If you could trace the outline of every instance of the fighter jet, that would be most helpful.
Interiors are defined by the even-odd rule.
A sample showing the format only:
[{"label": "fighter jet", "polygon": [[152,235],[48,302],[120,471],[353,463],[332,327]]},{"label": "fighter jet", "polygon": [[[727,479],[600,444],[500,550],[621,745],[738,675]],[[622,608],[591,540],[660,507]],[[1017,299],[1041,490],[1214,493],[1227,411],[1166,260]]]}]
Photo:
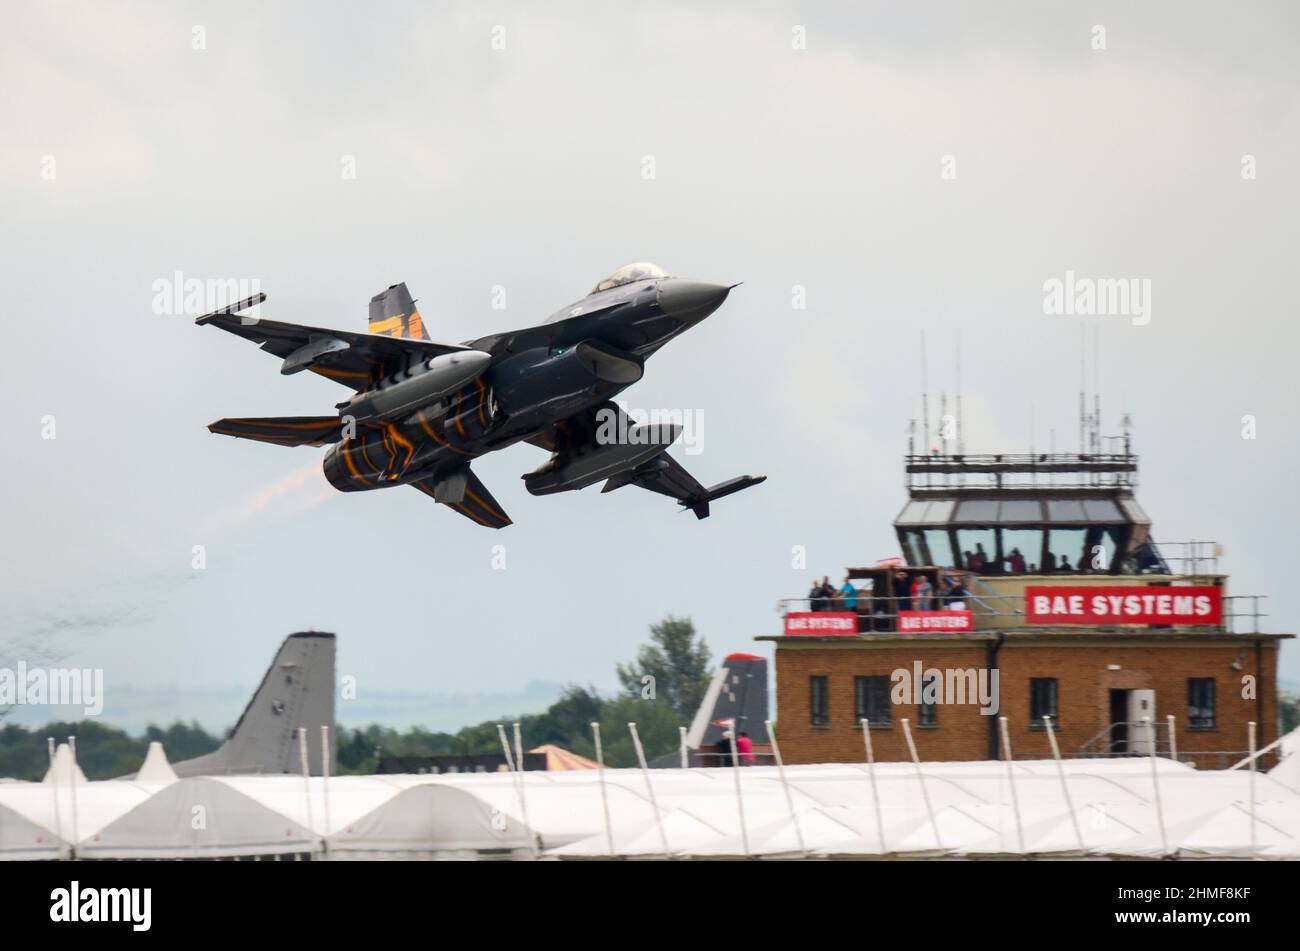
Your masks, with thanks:
[{"label": "fighter jet", "polygon": [[702,519],[710,514],[710,502],[764,481],[766,476],[742,476],[705,488],[666,452],[683,428],[674,424],[634,424],[611,399],[643,377],[645,361],[667,342],[705,319],[723,303],[734,287],[671,277],[653,263],[634,263],[618,269],[584,296],[533,327],[493,334],[460,344],[432,343],[405,283],[394,284],[370,300],[368,333],[333,330],[239,315],[267,298],[262,293],[195,319],[252,341],[281,359],[281,374],[310,371],[350,387],[355,394],[335,405],[336,415],[309,417],[224,418],[207,427],[215,433],[287,446],[332,444],[322,463],[327,480],[345,493],[409,485],[482,526],[500,529],[512,521],[470,467],[473,459],[523,441],[550,452],[547,462],[521,478],[532,495],[578,490],[604,480],[603,493],[632,484],[670,497]]}]

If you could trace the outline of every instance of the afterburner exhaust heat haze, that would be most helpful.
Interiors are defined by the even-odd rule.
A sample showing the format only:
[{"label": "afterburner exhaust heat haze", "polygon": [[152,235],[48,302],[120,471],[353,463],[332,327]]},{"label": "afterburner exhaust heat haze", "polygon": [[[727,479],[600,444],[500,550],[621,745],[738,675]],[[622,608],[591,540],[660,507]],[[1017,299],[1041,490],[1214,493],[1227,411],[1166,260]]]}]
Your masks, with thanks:
[{"label": "afterburner exhaust heat haze", "polygon": [[405,284],[395,284],[369,301],[369,333],[337,331],[239,315],[266,298],[262,293],[196,319],[248,339],[282,359],[281,374],[311,371],[353,388],[355,395],[335,405],[336,416],[225,418],[209,425],[211,432],[286,446],[333,444],[324,459],[325,477],[339,491],[361,491],[408,484],[480,525],[500,529],[512,521],[469,466],[473,459],[522,441],[551,452],[548,461],[522,478],[533,496],[580,489],[604,480],[603,493],[632,484],[670,497],[704,519],[712,501],[762,482],[765,476],[739,476],[706,489],[665,451],[682,431],[675,423],[634,425],[611,399],[643,377],[645,361],[670,340],[699,323],[720,307],[733,287],[671,277],[656,265],[638,262],[618,269],[586,295],[535,326],[493,334],[461,344],[432,343]]}]

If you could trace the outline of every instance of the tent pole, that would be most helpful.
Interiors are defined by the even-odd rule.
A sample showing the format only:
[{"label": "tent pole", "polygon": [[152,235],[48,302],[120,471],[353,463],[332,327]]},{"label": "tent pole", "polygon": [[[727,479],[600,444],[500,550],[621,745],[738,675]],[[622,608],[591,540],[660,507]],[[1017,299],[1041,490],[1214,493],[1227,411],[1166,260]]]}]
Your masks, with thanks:
[{"label": "tent pole", "polygon": [[528,833],[532,853],[535,859],[538,853],[536,839],[531,828],[526,802],[526,788],[524,762],[524,754],[522,748],[520,722],[515,721],[513,727],[516,755],[515,761],[518,774],[518,793],[520,804],[522,821]]},{"label": "tent pole", "polygon": [[532,852],[535,858],[537,854],[536,845],[531,828],[528,827],[524,797],[519,785],[520,779],[516,774],[515,762],[507,735],[503,724],[497,724],[498,735],[502,747],[511,781],[520,809],[520,819],[524,824],[530,838]]},{"label": "tent pole", "polygon": [[738,722],[734,716],[731,721],[731,725],[729,742],[732,762],[739,821],[743,848],[746,858],[750,857],[750,847],[747,833],[740,777],[740,768],[736,743]]},{"label": "tent pole", "polygon": [[[1156,748],[1153,731],[1151,735],[1153,740],[1149,757],[1153,782],[1157,820],[1160,832],[1162,849],[1162,854],[1169,853],[1158,779]],[[1144,717],[1142,721],[1148,729],[1153,729],[1150,717]]]},{"label": "tent pole", "polygon": [[307,816],[307,823],[309,830],[314,830],[314,822],[310,791],[307,737],[306,727],[300,727],[298,731],[300,759],[304,782]]},{"label": "tent pole", "polygon": [[885,841],[881,804],[879,796],[874,765],[874,752],[870,732],[870,720],[864,717],[860,722],[863,731],[869,777],[870,781],[878,835],[882,855],[888,852]]},{"label": "tent pole", "polygon": [[1168,726],[1169,736],[1170,757],[1176,764],[1178,761],[1177,745],[1176,736],[1176,720],[1174,715],[1171,714],[1166,717]]},{"label": "tent pole", "polygon": [[514,760],[510,744],[506,736],[504,725],[497,723],[497,728],[500,741],[502,745],[508,771],[512,773],[515,771]]},{"label": "tent pole", "polygon": [[1058,744],[1055,737],[1050,715],[1045,715],[1043,719],[1055,761],[1067,807],[1070,813],[1072,823],[1080,850],[1086,852],[1086,847],[1081,833],[1081,829],[1074,808],[1068,787]]},{"label": "tent pole", "polygon": [[1232,770],[1236,770],[1252,762],[1257,758],[1262,756],[1280,745],[1291,734],[1284,734],[1252,754],[1250,754],[1227,769]]},{"label": "tent pole", "polygon": [[[59,804],[57,775],[54,770],[56,755],[56,745],[53,737],[47,737],[47,745],[50,767],[51,791],[53,798],[56,833],[61,843],[65,842],[62,831]],[[58,851],[60,860],[64,858],[62,844],[60,844]]]},{"label": "tent pole", "polygon": [[805,844],[785,773],[784,766],[777,739],[770,720],[765,720],[765,726],[772,746],[776,764],[800,850],[806,859],[810,856]]},{"label": "tent pole", "polygon": [[68,744],[70,753],[69,776],[69,783],[71,810],[71,838],[69,858],[75,858],[79,839],[76,788],[76,774],[78,768],[76,754],[76,736],[68,736]]},{"label": "tent pole", "polygon": [[1008,780],[1016,825],[1018,848],[1022,857],[1025,852],[1022,823],[1018,804],[1018,798],[1015,786],[1013,761],[1009,738],[1008,721],[1007,716],[1000,716],[999,721],[999,727],[1006,765]]},{"label": "tent pole", "polygon": [[942,852],[942,845],[936,819],[929,796],[917,751],[911,732],[909,721],[906,717],[901,720],[906,740],[912,760],[915,766],[922,793],[923,798],[930,820],[937,848]]},{"label": "tent pole", "polygon": [[324,821],[324,826],[322,834],[322,852],[328,852],[327,837],[329,833],[331,822],[330,813],[329,790],[328,786],[329,780],[330,742],[328,725],[321,724],[322,766]]},{"label": "tent pole", "polygon": [[687,747],[687,731],[686,727],[679,726],[678,730],[679,734],[680,762],[680,766],[683,770],[689,768],[689,761]]},{"label": "tent pole", "polygon": [[1248,741],[1250,756],[1250,774],[1249,781],[1250,803],[1250,846],[1252,854],[1257,850],[1256,827],[1256,802],[1255,787],[1256,765],[1257,761],[1255,756],[1256,738],[1256,721],[1248,721]]},{"label": "tent pole", "polygon": [[629,722],[628,726],[630,731],[651,804],[654,811],[659,834],[665,858],[671,858],[661,813],[654,793],[646,760],[635,722]]},{"label": "tent pole", "polygon": [[593,731],[595,747],[598,765],[598,774],[608,851],[611,857],[614,855],[614,847],[611,822],[605,780],[605,770],[600,732],[600,726],[598,722],[593,721],[590,725]]}]

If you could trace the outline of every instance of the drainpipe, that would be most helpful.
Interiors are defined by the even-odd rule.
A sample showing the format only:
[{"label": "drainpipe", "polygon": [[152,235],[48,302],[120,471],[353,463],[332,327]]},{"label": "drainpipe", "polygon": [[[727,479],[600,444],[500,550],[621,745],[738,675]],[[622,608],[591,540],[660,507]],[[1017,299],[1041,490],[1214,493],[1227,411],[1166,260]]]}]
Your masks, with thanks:
[{"label": "drainpipe", "polygon": [[[1000,757],[999,746],[998,717],[989,716],[988,759],[996,761]],[[987,646],[986,666],[990,672],[999,669],[998,660],[998,653],[1005,639],[1005,632],[998,632],[996,640]],[[999,713],[1002,708],[1001,697],[999,696]],[[1000,695],[1000,676],[999,678],[999,693]]]},{"label": "drainpipe", "polygon": [[1257,706],[1256,717],[1261,733],[1261,741],[1268,741],[1268,724],[1265,718],[1264,697],[1265,686],[1262,659],[1262,642],[1256,638],[1254,642],[1255,652],[1255,665],[1257,681],[1256,702]]}]

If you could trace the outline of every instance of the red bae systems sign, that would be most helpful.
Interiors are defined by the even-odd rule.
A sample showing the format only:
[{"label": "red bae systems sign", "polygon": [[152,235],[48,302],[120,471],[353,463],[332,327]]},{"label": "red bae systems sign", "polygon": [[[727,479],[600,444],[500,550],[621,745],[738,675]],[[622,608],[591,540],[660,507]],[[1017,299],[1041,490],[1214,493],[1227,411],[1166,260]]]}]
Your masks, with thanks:
[{"label": "red bae systems sign", "polygon": [[844,636],[857,636],[857,614],[850,612],[801,612],[785,614],[784,631],[786,636],[814,635],[819,636],[835,635]]},{"label": "red bae systems sign", "polygon": [[1195,624],[1214,625],[1222,623],[1222,590],[1217,586],[1030,586],[1025,589],[1025,617],[1028,624],[1151,624],[1162,625]]},{"label": "red bae systems sign", "polygon": [[972,611],[899,611],[898,616],[898,631],[902,633],[925,632],[970,632],[974,630],[973,615]]}]

